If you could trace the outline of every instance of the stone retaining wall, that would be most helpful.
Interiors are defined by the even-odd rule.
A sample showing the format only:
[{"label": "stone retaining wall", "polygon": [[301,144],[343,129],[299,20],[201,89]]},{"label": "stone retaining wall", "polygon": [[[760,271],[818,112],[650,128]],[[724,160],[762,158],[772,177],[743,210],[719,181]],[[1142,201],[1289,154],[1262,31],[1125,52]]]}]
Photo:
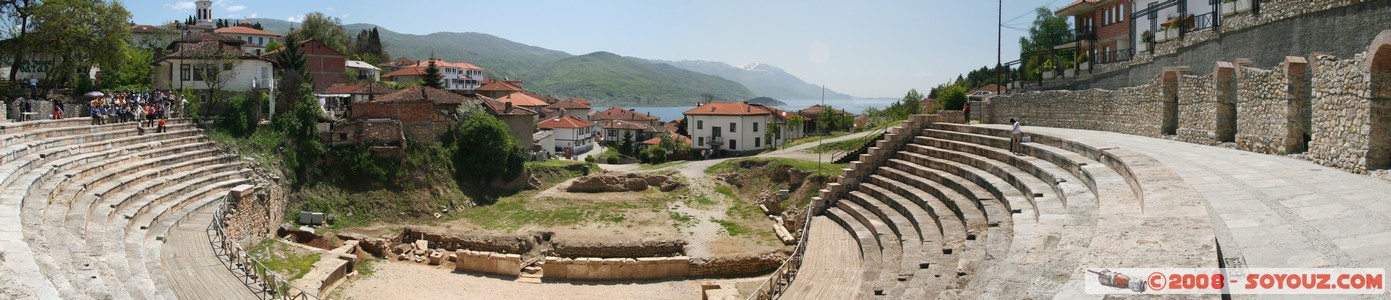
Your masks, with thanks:
[{"label": "stone retaining wall", "polygon": [[546,254],[550,256],[573,258],[584,257],[607,258],[671,257],[685,255],[685,247],[688,242],[681,240],[605,243],[591,243],[560,240],[552,240],[551,248]]},{"label": "stone retaining wall", "polygon": [[547,256],[543,267],[543,278],[589,280],[642,280],[684,277],[690,274],[690,258],[684,256],[668,257],[620,258],[567,258]]},{"label": "stone retaining wall", "polygon": [[[1391,55],[1386,55],[1384,66],[1378,67],[1368,54],[1361,53],[1348,60],[1325,54],[1316,54],[1309,57],[1289,57],[1273,70],[1248,67],[1220,61],[1209,75],[1185,75],[1187,67],[1171,68],[1145,85],[1115,90],[1078,90],[1031,92],[992,97],[984,105],[985,121],[1004,124],[1009,118],[1020,118],[1024,125],[1108,131],[1151,137],[1173,136],[1175,140],[1208,145],[1235,142],[1235,147],[1247,151],[1271,154],[1298,154],[1317,163],[1358,173],[1368,173],[1369,154],[1391,157],[1391,150],[1382,144],[1391,144],[1391,124],[1383,114],[1391,115],[1391,105],[1376,106],[1388,102],[1372,95],[1371,78],[1391,78],[1381,74],[1391,74]],[[1386,31],[1381,39],[1371,49],[1391,49],[1391,31]],[[1167,128],[1172,123],[1178,128]]]},{"label": "stone retaining wall", "polygon": [[455,250],[468,250],[516,254],[529,252],[532,248],[531,237],[526,235],[506,236],[457,236],[419,231],[413,228],[406,228],[394,243],[407,243],[422,239],[429,241],[431,248]]},{"label": "stone retaining wall", "polygon": [[521,269],[521,256],[518,254],[505,254],[493,252],[462,250],[455,251],[455,267],[457,271],[464,271],[513,276],[519,276]]},{"label": "stone retaining wall", "polygon": [[240,242],[253,243],[272,234],[279,229],[278,225],[288,204],[288,198],[284,187],[278,185],[270,184],[257,187],[255,194],[243,197],[239,200],[235,199],[235,210],[229,212],[225,219],[224,228],[229,239]]},{"label": "stone retaining wall", "polygon": [[689,277],[736,277],[766,274],[775,270],[788,258],[787,254],[780,252],[771,252],[762,254],[728,256],[709,258],[694,258],[690,260],[689,271]]}]

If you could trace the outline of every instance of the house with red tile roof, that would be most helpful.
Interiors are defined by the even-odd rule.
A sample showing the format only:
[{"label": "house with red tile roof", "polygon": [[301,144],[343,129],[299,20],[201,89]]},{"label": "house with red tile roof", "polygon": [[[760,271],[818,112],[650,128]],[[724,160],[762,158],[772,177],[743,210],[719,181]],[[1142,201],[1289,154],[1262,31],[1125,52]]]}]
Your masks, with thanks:
[{"label": "house with red tile roof", "polygon": [[550,104],[539,98],[531,94],[521,92],[517,92],[496,99],[497,101],[502,102],[509,103],[513,105],[530,109],[534,111],[542,111],[542,109]]},{"label": "house with red tile roof", "polygon": [[283,36],[279,34],[258,29],[252,28],[250,23],[243,23],[235,26],[214,29],[214,33],[221,35],[231,37],[247,42],[242,46],[244,51],[257,55],[261,55],[265,52],[265,48],[269,43],[277,40]]},{"label": "house with red tile roof", "polygon": [[609,120],[624,120],[643,123],[649,126],[658,126],[660,122],[660,118],[645,113],[637,112],[634,110],[614,107],[594,113],[590,118],[591,121],[599,122]]},{"label": "house with red tile roof", "polygon": [[557,117],[562,115],[569,116],[584,120],[589,120],[590,117],[591,107],[588,103],[579,101],[579,99],[572,99],[551,104],[543,108],[542,111],[545,117]]},{"label": "house with red tile roof", "polygon": [[685,112],[688,132],[695,141],[692,145],[692,149],[713,149],[736,155],[757,153],[780,144],[786,139],[792,137],[792,133],[799,130],[787,128],[786,121],[795,114],[767,106],[742,102],[709,102]]},{"label": "house with red tile roof", "polygon": [[391,119],[400,121],[405,135],[412,140],[428,143],[436,143],[440,137],[450,130],[455,120],[455,112],[460,104],[477,99],[439,89],[426,87],[415,87],[405,89],[375,98],[369,101],[353,103],[351,119],[355,120],[372,119]]},{"label": "house with red tile roof", "polygon": [[[824,121],[820,120],[822,114],[825,110],[829,109],[835,113],[844,116],[854,116],[851,113],[828,106],[817,104],[801,110],[796,113],[805,120],[804,133],[807,134],[815,134],[820,133],[824,134],[826,132],[821,132],[823,128],[821,128],[820,123],[824,123]],[[847,130],[850,128],[833,128],[829,130]]]},{"label": "house with red tile roof", "polygon": [[[425,69],[433,62],[438,69],[444,89],[459,92],[473,92],[481,86],[484,79],[484,68],[465,62],[448,62],[436,59],[418,61],[411,65],[402,66],[380,77],[384,80],[402,83],[409,83],[418,82],[424,79]],[[393,63],[404,63],[404,61],[394,61]]]},{"label": "house with red tile roof", "polygon": [[[473,96],[480,101],[488,113],[506,124],[509,128],[509,133],[519,144],[530,150],[534,141],[533,136],[536,131],[537,125],[536,119],[539,112],[526,108],[512,105],[513,104],[498,101],[486,96],[478,95]],[[552,149],[542,149],[540,150],[555,151]]]},{"label": "house with red tile roof", "polygon": [[316,96],[321,99],[321,103],[326,111],[335,116],[347,116],[351,114],[351,104],[369,101],[377,97],[386,95],[397,91],[397,90],[383,84],[375,82],[361,83],[352,84],[344,83],[336,84],[327,88]]},{"label": "house with red tile roof", "polygon": [[598,130],[594,123],[568,116],[549,118],[542,121],[536,126],[543,130],[549,130],[555,133],[554,137],[555,141],[556,153],[567,153],[566,149],[570,149],[569,153],[576,155],[586,153],[594,148],[596,139],[595,136]]},{"label": "house with red tile roof", "polygon": [[601,144],[612,145],[620,142],[625,139],[630,139],[634,142],[641,141],[651,138],[655,132],[659,134],[660,130],[654,130],[653,127],[639,121],[621,120],[606,120],[597,122],[600,128]]},{"label": "house with red tile roof", "polygon": [[[152,88],[164,90],[177,90],[184,89],[196,91],[205,91],[213,89],[238,92],[257,91],[267,90],[270,83],[274,81],[273,63],[269,60],[244,51],[241,47],[246,41],[209,33],[197,33],[171,42],[165,49],[165,55],[154,60],[151,67]],[[199,99],[206,100],[208,93],[197,92]],[[224,67],[231,64],[231,71]]]},{"label": "house with red tile roof", "polygon": [[519,92],[525,92],[526,90],[522,85],[522,81],[518,80],[499,80],[485,79],[480,87],[476,91],[477,93],[485,96],[497,98]]},{"label": "house with red tile roof", "polygon": [[[661,135],[653,138],[646,140],[640,143],[648,147],[660,145],[663,139]],[[691,138],[672,132],[671,137],[687,144],[688,145],[692,145],[692,141]]]}]

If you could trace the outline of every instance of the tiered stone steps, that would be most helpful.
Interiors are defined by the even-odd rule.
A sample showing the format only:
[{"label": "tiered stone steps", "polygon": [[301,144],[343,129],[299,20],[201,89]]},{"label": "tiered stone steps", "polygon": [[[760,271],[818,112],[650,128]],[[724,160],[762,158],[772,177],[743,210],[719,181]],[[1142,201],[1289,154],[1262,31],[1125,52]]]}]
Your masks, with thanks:
[{"label": "tiered stone steps", "polygon": [[[818,237],[817,229],[844,232],[859,242],[861,276],[854,298],[920,299],[925,298],[1052,298],[1059,295],[1080,295],[1086,267],[1162,266],[1149,259],[1135,260],[1136,251],[1116,241],[1135,241],[1134,232],[1151,232],[1140,225],[1147,221],[1195,220],[1193,210],[1181,208],[1187,204],[1162,203],[1163,210],[1153,214],[1142,213],[1157,205],[1143,202],[1145,194],[1162,192],[1144,182],[1174,180],[1142,155],[1058,139],[1035,137],[1037,143],[1025,143],[1018,154],[1010,153],[1008,132],[994,128],[939,123],[930,125],[888,156],[883,165],[853,183],[853,188],[840,199],[832,199],[824,215],[840,228],[813,227],[810,238]],[[1164,260],[1183,266],[1205,266],[1216,257],[1196,258],[1213,249],[1212,242],[1187,237],[1183,247],[1199,254],[1168,255]],[[783,296],[804,295],[806,289],[791,289]],[[1201,225],[1182,229],[1201,237]],[[819,280],[814,277],[798,277],[792,285],[804,280]]]},{"label": "tiered stone steps", "polygon": [[235,157],[225,155],[186,120],[171,120],[164,133],[154,133],[154,129],[138,129],[135,123],[94,126],[85,119],[0,124],[0,189],[5,192],[0,201],[0,247],[5,251],[4,267],[0,271],[39,298],[88,299],[115,299],[176,298],[162,267],[160,251],[167,233],[197,211],[207,212],[234,186],[251,183],[252,172]]}]

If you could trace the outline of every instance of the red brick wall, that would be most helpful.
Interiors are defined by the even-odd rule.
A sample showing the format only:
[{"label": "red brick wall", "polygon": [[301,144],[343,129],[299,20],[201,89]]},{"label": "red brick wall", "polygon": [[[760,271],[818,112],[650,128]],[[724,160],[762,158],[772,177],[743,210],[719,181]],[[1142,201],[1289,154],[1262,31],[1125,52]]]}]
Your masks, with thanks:
[{"label": "red brick wall", "polygon": [[306,66],[311,74],[314,78],[316,91],[325,89],[335,84],[346,82],[345,66],[346,62],[346,57],[340,53],[321,43],[316,40],[305,43],[302,49],[306,55]]},{"label": "red brick wall", "polygon": [[[1129,30],[1130,14],[1132,10],[1131,5],[1125,1],[1115,1],[1112,3],[1104,6],[1100,6],[1095,13],[1096,23],[1098,30],[1097,40],[1104,40],[1110,38],[1123,37],[1129,35]],[[1110,10],[1114,11],[1119,6],[1121,7],[1120,12],[1123,18],[1120,22],[1104,24],[1104,12]]]}]

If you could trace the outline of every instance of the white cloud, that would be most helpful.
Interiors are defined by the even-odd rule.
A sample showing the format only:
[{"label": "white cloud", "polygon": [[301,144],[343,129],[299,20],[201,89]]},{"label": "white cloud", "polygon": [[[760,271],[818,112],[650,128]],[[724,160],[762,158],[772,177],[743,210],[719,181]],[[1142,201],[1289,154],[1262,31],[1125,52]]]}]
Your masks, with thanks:
[{"label": "white cloud", "polygon": [[194,2],[190,1],[175,1],[177,2],[169,3],[165,4],[164,7],[169,9],[176,10],[191,10],[196,7]]},{"label": "white cloud", "polygon": [[345,14],[341,16],[340,19],[346,19],[352,15],[353,14]]},{"label": "white cloud", "polygon": [[303,19],[303,17],[299,16],[292,16],[286,19],[289,22],[301,22]]},{"label": "white cloud", "polygon": [[225,8],[227,11],[232,12],[237,12],[246,9],[247,7],[243,5],[233,5]]},{"label": "white cloud", "polygon": [[255,18],[259,17],[259,13],[250,13],[252,14],[248,15],[248,18]]}]

